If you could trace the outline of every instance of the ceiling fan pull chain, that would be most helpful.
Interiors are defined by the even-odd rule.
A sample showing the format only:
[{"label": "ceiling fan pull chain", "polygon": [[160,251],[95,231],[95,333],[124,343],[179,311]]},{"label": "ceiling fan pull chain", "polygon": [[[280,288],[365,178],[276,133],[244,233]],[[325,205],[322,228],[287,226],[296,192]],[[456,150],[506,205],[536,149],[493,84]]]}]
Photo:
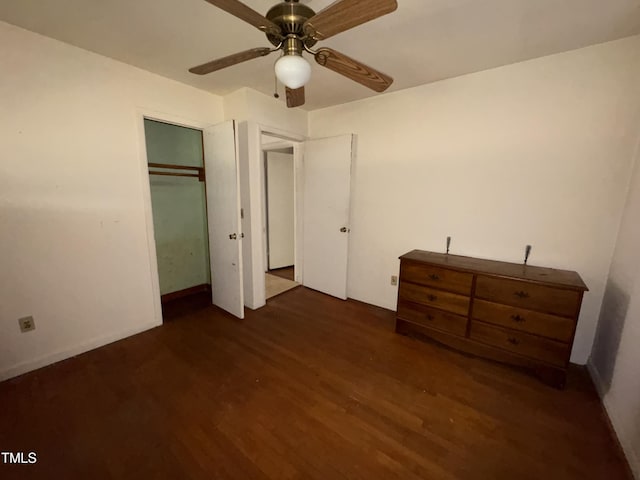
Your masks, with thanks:
[{"label": "ceiling fan pull chain", "polygon": [[277,76],[274,75],[274,98],[278,99],[280,96],[278,92],[278,81]]}]

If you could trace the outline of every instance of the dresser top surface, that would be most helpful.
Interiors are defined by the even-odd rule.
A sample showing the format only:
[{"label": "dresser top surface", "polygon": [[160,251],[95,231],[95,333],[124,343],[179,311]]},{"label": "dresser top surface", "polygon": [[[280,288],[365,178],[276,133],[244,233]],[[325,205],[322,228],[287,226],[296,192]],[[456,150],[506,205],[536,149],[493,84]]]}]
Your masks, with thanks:
[{"label": "dresser top surface", "polygon": [[559,286],[576,290],[589,291],[586,285],[577,272],[564,270],[498,261],[418,250],[414,250],[401,256],[400,260],[410,260],[472,273],[493,275],[520,280],[524,280],[554,286]]}]

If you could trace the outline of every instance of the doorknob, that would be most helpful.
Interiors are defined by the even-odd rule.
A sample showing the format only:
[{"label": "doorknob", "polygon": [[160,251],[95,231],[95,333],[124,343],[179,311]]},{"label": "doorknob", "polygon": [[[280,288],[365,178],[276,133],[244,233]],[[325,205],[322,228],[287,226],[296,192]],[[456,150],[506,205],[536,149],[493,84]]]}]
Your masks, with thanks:
[{"label": "doorknob", "polygon": [[229,239],[233,240],[237,239],[237,235],[238,234],[234,233],[229,235]]},{"label": "doorknob", "polygon": [[344,233],[351,232],[349,231],[351,230],[346,227],[342,227],[341,229],[340,227],[340,232]]}]

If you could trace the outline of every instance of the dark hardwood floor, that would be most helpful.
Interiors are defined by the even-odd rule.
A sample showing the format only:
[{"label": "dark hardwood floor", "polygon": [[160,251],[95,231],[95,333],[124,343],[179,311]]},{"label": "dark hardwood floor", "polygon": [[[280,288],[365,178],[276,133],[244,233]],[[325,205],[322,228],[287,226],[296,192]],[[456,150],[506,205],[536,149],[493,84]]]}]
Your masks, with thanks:
[{"label": "dark hardwood floor", "polygon": [[279,268],[280,269],[269,270],[268,273],[275,275],[279,277],[293,281],[294,281],[294,268],[292,265],[291,267]]},{"label": "dark hardwood floor", "polygon": [[0,384],[0,451],[36,451],[36,465],[0,465],[1,479],[241,479],[365,479],[485,479],[489,480],[630,479],[606,423],[599,400],[585,372],[580,368],[571,369],[566,390],[558,391],[521,372],[393,333],[393,313],[352,301],[343,302],[301,287],[279,296],[241,322],[213,307],[196,310],[152,330]]},{"label": "dark hardwood floor", "polygon": [[200,292],[186,296],[163,303],[162,308],[163,318],[164,322],[175,320],[182,317],[195,314],[201,310],[210,308],[212,300],[211,293],[210,291],[206,292]]}]

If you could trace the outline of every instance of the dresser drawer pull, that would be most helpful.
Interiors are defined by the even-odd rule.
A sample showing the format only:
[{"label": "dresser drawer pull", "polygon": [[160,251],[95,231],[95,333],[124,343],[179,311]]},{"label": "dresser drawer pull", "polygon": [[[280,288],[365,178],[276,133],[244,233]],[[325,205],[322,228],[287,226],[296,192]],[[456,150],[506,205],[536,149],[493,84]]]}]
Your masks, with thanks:
[{"label": "dresser drawer pull", "polygon": [[436,274],[432,274],[428,275],[428,278],[434,281],[436,281],[440,280],[440,277]]},{"label": "dresser drawer pull", "polygon": [[433,295],[434,294],[430,294],[426,297],[429,301],[433,302],[437,300],[437,296]]},{"label": "dresser drawer pull", "polygon": [[507,341],[513,345],[517,345],[520,344],[520,340],[517,340],[519,339],[513,337],[509,337]]},{"label": "dresser drawer pull", "polygon": [[433,315],[429,314],[428,315],[427,313],[426,318],[429,321],[433,321],[434,319]]},{"label": "dresser drawer pull", "polygon": [[511,319],[514,321],[518,323],[521,323],[526,321],[526,319],[518,314],[516,315],[511,315]]},{"label": "dresser drawer pull", "polygon": [[523,291],[518,291],[514,293],[514,295],[522,299],[527,298],[529,298],[529,294],[527,292]]}]

